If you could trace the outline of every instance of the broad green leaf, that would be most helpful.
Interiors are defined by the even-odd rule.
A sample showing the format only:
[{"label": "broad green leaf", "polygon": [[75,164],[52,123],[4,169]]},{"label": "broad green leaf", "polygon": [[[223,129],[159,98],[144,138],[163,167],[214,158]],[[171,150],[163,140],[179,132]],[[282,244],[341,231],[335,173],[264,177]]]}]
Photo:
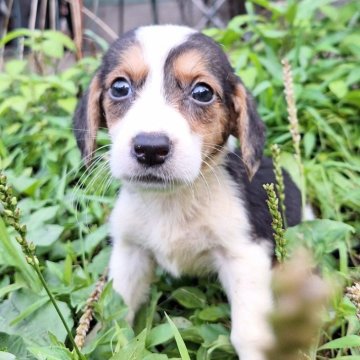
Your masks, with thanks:
[{"label": "broad green leaf", "polygon": [[204,293],[200,290],[198,288],[192,287],[181,287],[183,288],[179,288],[172,292],[172,297],[179,303],[183,306],[190,309],[195,308],[203,308],[206,304],[206,297]]},{"label": "broad green leaf", "polygon": [[28,317],[44,305],[49,301],[49,299],[46,295],[46,297],[39,298],[39,299],[31,304],[25,309],[17,316],[13,319],[10,323],[11,326],[15,325],[19,322],[23,320],[27,317]]},{"label": "broad green leaf", "polygon": [[42,50],[47,56],[57,58],[59,59],[63,57],[64,53],[64,49],[62,44],[51,40],[46,40],[42,42],[41,47]]},{"label": "broad green leaf", "polygon": [[52,345],[51,347],[34,347],[36,346],[29,347],[29,351],[36,356],[37,359],[42,360],[74,360],[75,358],[69,350],[63,347],[55,346]]},{"label": "broad green leaf", "polygon": [[16,356],[7,352],[0,351],[0,360],[16,360]]},{"label": "broad green leaf", "polygon": [[64,229],[64,227],[60,225],[54,224],[43,224],[42,226],[34,229],[29,230],[27,238],[28,238],[28,241],[33,242],[36,246],[43,247],[47,247],[51,245],[56,241],[59,240],[60,236]]},{"label": "broad green leaf", "polygon": [[339,242],[343,242],[349,234],[355,231],[353,227],[342,222],[325,219],[319,219],[311,221],[306,221],[296,226],[294,226],[288,229],[285,234],[286,238],[294,244],[299,244],[304,243],[311,246],[313,248],[315,247],[318,252],[323,253],[330,253],[337,249]]},{"label": "broad green leaf", "polygon": [[44,223],[54,219],[56,215],[59,210],[59,205],[54,205],[56,206],[52,206],[44,207],[32,213],[26,220],[26,224],[28,229],[36,228],[43,225]]},{"label": "broad green leaf", "polygon": [[145,360],[164,360],[169,359],[167,355],[163,354],[150,354],[146,356],[142,359]]},{"label": "broad green leaf", "polygon": [[6,111],[10,109],[14,110],[16,112],[21,115],[23,115],[28,105],[29,99],[26,98],[22,96],[15,96],[17,95],[9,97],[7,99],[0,104],[0,115],[1,115]]},{"label": "broad green leaf", "polygon": [[142,359],[147,355],[149,354],[145,347],[146,333],[146,329],[145,328],[138,336],[132,340],[123,348],[117,353],[115,353],[113,357],[112,356],[110,360],[137,360]]},{"label": "broad green leaf", "polygon": [[24,340],[21,336],[15,335],[10,335],[3,332],[0,332],[0,348],[5,351],[15,355],[17,359],[27,359],[32,360],[32,358],[28,352],[26,344]]},{"label": "broad green leaf", "polygon": [[27,65],[27,61],[23,60],[12,60],[5,63],[5,72],[11,76],[14,76],[18,75],[24,71],[24,70]]},{"label": "broad green leaf", "polygon": [[59,99],[58,102],[57,102],[60,107],[68,113],[72,115],[74,111],[77,103],[77,99],[74,97],[68,97],[70,98],[63,99]]},{"label": "broad green leaf", "polygon": [[226,306],[211,306],[205,308],[198,313],[198,317],[202,320],[208,321],[212,322],[217,321],[220,319],[226,318],[230,316],[230,312],[228,307]]},{"label": "broad green leaf", "polygon": [[0,298],[4,297],[6,295],[11,292],[15,291],[23,287],[25,285],[21,284],[14,283],[3,287],[0,287]]},{"label": "broad green leaf", "polygon": [[340,99],[346,96],[348,89],[346,83],[342,80],[338,80],[331,82],[329,85],[330,90]]},{"label": "broad green leaf", "polygon": [[360,336],[356,335],[348,335],[331,341],[321,346],[320,346],[318,350],[331,349],[339,349],[346,348],[359,347],[360,345]]},{"label": "broad green leaf", "polygon": [[200,336],[201,335],[204,340],[204,346],[209,347],[213,342],[217,340],[220,335],[229,336],[229,330],[224,327],[223,325],[219,324],[204,324],[199,327]]},{"label": "broad green leaf", "polygon": [[[40,296],[27,290],[22,290],[12,293],[8,299],[0,303],[0,329],[10,335],[20,335],[29,344],[36,346],[49,345],[48,331],[52,332],[60,341],[64,341],[67,335],[65,329],[60,320],[59,316],[46,296]],[[73,321],[69,307],[66,303],[58,301],[58,306],[70,329],[73,325]],[[11,325],[12,321],[24,312],[28,310],[31,305],[37,303],[42,300],[45,304],[14,325]]]},{"label": "broad green leaf", "polygon": [[77,253],[81,253],[81,252],[83,248],[86,254],[91,254],[96,247],[104,240],[105,240],[108,235],[108,226],[109,225],[105,224],[100,226],[92,232],[86,236],[83,240],[77,240],[73,242],[74,248]]},{"label": "broad green leaf", "polygon": [[218,335],[220,336],[211,344],[209,344],[209,348],[208,352],[210,355],[213,351],[217,350],[221,350],[227,353],[234,354],[235,356],[235,351],[230,341],[229,336],[222,335]]},{"label": "broad green leaf", "polygon": [[166,342],[173,338],[173,333],[171,327],[169,323],[165,323],[167,324],[161,324],[155,327],[150,330],[146,340],[146,343],[147,347],[152,347]]},{"label": "broad green leaf", "polygon": [[75,45],[73,41],[66,35],[60,31],[46,30],[43,34],[45,38],[54,43],[60,44],[70,50],[75,51]]}]

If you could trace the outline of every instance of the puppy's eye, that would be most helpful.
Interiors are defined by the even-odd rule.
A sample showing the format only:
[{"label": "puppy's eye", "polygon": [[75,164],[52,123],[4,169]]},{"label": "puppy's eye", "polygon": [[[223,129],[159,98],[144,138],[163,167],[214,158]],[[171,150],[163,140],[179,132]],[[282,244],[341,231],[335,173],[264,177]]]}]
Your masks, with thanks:
[{"label": "puppy's eye", "polygon": [[128,81],[127,80],[123,78],[119,78],[114,81],[111,86],[110,90],[110,94],[112,98],[117,100],[127,98],[132,92],[132,88]]},{"label": "puppy's eye", "polygon": [[205,103],[209,103],[213,100],[214,96],[214,92],[210,86],[204,83],[197,83],[192,90],[191,94],[192,98],[198,102]]}]

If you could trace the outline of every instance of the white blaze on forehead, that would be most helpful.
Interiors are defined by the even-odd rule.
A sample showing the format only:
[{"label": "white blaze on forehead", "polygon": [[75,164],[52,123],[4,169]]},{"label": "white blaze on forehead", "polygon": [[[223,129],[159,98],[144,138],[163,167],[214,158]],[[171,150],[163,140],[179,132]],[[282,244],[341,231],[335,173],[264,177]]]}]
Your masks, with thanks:
[{"label": "white blaze on forehead", "polygon": [[[135,31],[135,35],[142,52],[142,61],[144,61],[148,71],[144,86],[139,90],[136,97],[124,117],[113,126],[110,133],[113,141],[110,160],[110,166],[114,176],[123,179],[132,178],[146,174],[156,175],[178,180],[185,182],[194,181],[199,174],[201,166],[201,139],[198,134],[192,132],[188,122],[176,108],[166,102],[164,94],[164,66],[170,51],[185,42],[196,31],[187,27],[167,25],[163,26],[156,26],[142,27]],[[162,133],[168,136],[173,146],[171,156],[160,169],[154,168],[146,169],[137,162],[132,153],[133,140],[139,133]]]},{"label": "white blaze on forehead", "polygon": [[197,32],[195,30],[184,26],[168,25],[161,25],[159,26],[154,26],[140,27],[136,32],[136,37],[139,42],[143,52],[145,61],[149,67],[149,78],[148,85],[150,82],[152,86],[160,86],[159,91],[162,87],[164,74],[164,65],[171,49],[185,42],[190,35]]}]

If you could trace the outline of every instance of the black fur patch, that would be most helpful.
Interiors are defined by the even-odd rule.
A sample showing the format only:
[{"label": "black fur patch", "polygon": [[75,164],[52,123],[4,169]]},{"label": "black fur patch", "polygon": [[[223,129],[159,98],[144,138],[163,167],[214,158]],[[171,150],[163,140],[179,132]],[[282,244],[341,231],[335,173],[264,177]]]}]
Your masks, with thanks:
[{"label": "black fur patch", "polygon": [[[273,170],[273,164],[270,158],[263,158],[258,171],[254,176],[251,182],[248,179],[245,169],[241,160],[241,155],[239,151],[228,153],[226,160],[225,165],[227,171],[238,186],[239,192],[239,197],[245,202],[245,206],[255,239],[260,238],[268,239],[274,242],[273,233],[271,225],[272,220],[266,203],[267,195],[262,185],[266,183],[275,183],[276,182]],[[285,189],[285,195],[286,217],[288,226],[293,226],[301,222],[301,195],[299,190],[286,171],[283,170],[284,183]]]}]

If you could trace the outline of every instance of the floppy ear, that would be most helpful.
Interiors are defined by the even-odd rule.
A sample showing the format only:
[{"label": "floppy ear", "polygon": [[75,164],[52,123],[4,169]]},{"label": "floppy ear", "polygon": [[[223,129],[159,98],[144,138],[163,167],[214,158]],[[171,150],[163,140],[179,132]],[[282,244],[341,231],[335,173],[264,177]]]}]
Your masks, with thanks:
[{"label": "floppy ear", "polygon": [[84,93],[77,106],[74,117],[74,131],[77,143],[85,162],[86,166],[88,166],[92,159],[92,155],[95,149],[96,141],[96,134],[102,118],[100,102],[101,90],[100,81],[98,75],[96,75],[91,82],[88,90]]},{"label": "floppy ear", "polygon": [[246,90],[244,86],[239,82],[236,86],[235,94],[233,96],[234,107],[236,116],[232,134],[240,140],[241,151],[243,162],[249,178],[251,180],[260,165],[265,139],[265,127],[257,112],[255,103],[251,95]]}]

